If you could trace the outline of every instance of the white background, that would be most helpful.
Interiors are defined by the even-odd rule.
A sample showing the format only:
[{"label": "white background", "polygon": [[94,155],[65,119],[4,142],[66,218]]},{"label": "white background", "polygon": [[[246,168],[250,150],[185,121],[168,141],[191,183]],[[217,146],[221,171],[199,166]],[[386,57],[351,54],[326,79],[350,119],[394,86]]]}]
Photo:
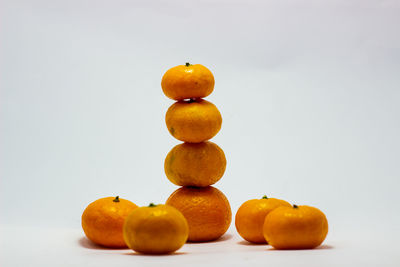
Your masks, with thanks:
[{"label": "white background", "polygon": [[[398,197],[400,182],[400,1],[356,0],[321,1],[254,0],[150,1],[50,0],[36,1],[2,0],[0,8],[0,82],[1,170],[0,199],[1,217],[0,266],[102,266],[181,264],[255,265],[354,266],[399,266],[400,258],[397,252],[400,224]],[[225,152],[228,163],[225,175],[215,186],[225,193],[231,203],[233,215],[243,201],[265,195],[284,199],[292,203],[310,205],[320,208],[328,216],[330,231],[322,249],[309,251],[275,251],[266,246],[247,246],[232,227],[221,242],[185,245],[178,254],[166,257],[132,256],[129,250],[102,250],[90,246],[83,237],[79,217],[89,203],[101,197],[119,195],[139,205],[146,205],[150,202],[163,203],[176,188],[164,175],[163,161],[170,149],[179,142],[170,136],[164,122],[165,111],[173,102],[163,95],[160,85],[162,75],[168,68],[187,62],[204,64],[213,72],[216,80],[214,92],[207,99],[217,105],[223,116],[222,131],[213,139]]]}]

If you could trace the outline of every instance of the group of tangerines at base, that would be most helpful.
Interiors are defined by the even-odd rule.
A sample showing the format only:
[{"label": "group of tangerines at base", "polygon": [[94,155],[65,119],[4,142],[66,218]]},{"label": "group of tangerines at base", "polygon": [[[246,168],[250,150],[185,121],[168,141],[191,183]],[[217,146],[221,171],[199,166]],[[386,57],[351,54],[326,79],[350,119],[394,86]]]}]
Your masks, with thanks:
[{"label": "group of tangerines at base", "polygon": [[[203,99],[213,91],[215,82],[212,72],[200,64],[192,65],[188,63],[169,69],[162,78],[161,86],[166,96],[177,101],[166,112],[166,124],[171,135],[184,143],[175,146],[168,154],[164,163],[165,174],[171,182],[182,187],[173,192],[164,205],[151,204],[146,207],[139,207],[130,201],[116,197],[102,198],[91,203],[84,211],[82,217],[82,227],[87,237],[95,243],[106,247],[117,248],[128,247],[140,253],[149,254],[163,254],[175,252],[187,242],[205,242],[218,239],[228,230],[232,219],[231,207],[228,200],[222,192],[211,185],[216,183],[223,176],[226,166],[226,160],[223,150],[209,140],[219,132],[222,122],[222,117],[215,105]],[[238,233],[246,240],[253,243],[267,243],[277,249],[308,249],[317,247],[322,243],[328,233],[328,225],[326,217],[319,209],[313,207],[290,205],[287,201],[265,197],[244,202],[236,213],[235,224]]]},{"label": "group of tangerines at base", "polygon": [[[130,248],[137,252],[145,254],[166,254],[174,252],[183,246],[189,240],[189,236],[209,236],[208,241],[217,239],[226,232],[220,233],[220,229],[229,229],[231,210],[218,210],[219,214],[200,200],[196,208],[200,214],[185,215],[176,208],[167,204],[153,205],[139,207],[130,201],[116,197],[101,198],[88,205],[82,216],[82,227],[88,239],[101,246],[112,248]],[[259,244],[268,244],[277,249],[311,249],[319,246],[324,240],[328,231],[328,222],[323,212],[316,208],[309,206],[303,206],[291,205],[286,201],[274,198],[264,198],[249,200],[243,203],[238,210],[235,217],[235,225],[240,236],[249,242]],[[210,190],[210,196],[217,202],[213,203],[216,207],[225,206],[218,203],[219,194],[214,187],[208,187],[204,190]],[[210,222],[214,226],[202,227],[196,226],[196,219],[201,215],[203,220]],[[186,191],[179,200],[184,203],[194,196]],[[221,216],[229,217],[229,220],[221,220]],[[215,232],[219,232],[219,236],[215,236]]]}]

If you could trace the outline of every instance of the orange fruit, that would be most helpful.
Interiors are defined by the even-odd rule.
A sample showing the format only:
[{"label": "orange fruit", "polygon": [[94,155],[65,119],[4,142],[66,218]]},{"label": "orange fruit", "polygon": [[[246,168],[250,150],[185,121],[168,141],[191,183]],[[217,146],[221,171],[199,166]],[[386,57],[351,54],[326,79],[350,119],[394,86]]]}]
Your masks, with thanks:
[{"label": "orange fruit", "polygon": [[261,199],[255,199],[249,200],[243,203],[238,210],[235,217],[235,225],[237,230],[241,237],[250,242],[255,243],[266,243],[263,233],[263,227],[266,215],[270,213],[274,209],[278,207],[283,206],[291,207],[291,205],[286,201],[274,198],[268,198],[265,196]]},{"label": "orange fruit", "polygon": [[316,208],[309,206],[301,206],[293,205],[293,207],[279,207],[272,211],[266,216],[263,228],[264,237],[270,245],[277,249],[310,249],[319,246],[324,240],[328,232],[328,222],[323,212]]},{"label": "orange fruit", "polygon": [[214,143],[207,141],[206,142],[196,143],[185,143],[175,146],[168,154],[164,163],[164,167],[166,175],[171,182],[177,185],[184,186],[191,186],[204,187],[216,183],[224,174],[226,166],[226,160],[225,155],[222,149]]},{"label": "orange fruit", "polygon": [[215,82],[213,75],[209,69],[200,64],[193,65],[188,63],[184,65],[180,65],[170,69],[163,75],[161,84],[164,94],[168,97],[175,100],[180,100],[192,98],[203,98],[209,95],[213,91]]},{"label": "orange fruit", "polygon": [[118,197],[107,197],[99,199],[89,204],[84,211],[82,215],[82,227],[88,239],[97,244],[108,247],[118,248],[127,247],[123,238],[123,226],[125,218],[138,206],[128,200],[122,199]]},{"label": "orange fruit", "polygon": [[129,248],[141,253],[148,254],[166,254],[176,251],[184,245],[188,237],[188,225],[184,215],[172,206],[151,204],[147,207],[141,207],[133,211],[126,219],[123,228],[123,233],[125,241]]},{"label": "orange fruit", "polygon": [[230,205],[227,199],[223,193],[214,187],[209,186],[200,188],[188,187],[182,187],[173,192],[166,202],[167,205],[173,206],[182,212],[188,223],[189,227],[189,235],[188,240],[195,242],[209,241],[217,239],[225,233],[229,227],[232,215]]},{"label": "orange fruit", "polygon": [[177,139],[185,142],[196,143],[202,142],[212,138],[218,133],[221,128],[222,122],[222,118],[220,113],[216,106],[210,102],[199,98],[198,100],[182,101],[177,102],[170,106],[165,117],[167,127],[172,136],[173,136]]}]

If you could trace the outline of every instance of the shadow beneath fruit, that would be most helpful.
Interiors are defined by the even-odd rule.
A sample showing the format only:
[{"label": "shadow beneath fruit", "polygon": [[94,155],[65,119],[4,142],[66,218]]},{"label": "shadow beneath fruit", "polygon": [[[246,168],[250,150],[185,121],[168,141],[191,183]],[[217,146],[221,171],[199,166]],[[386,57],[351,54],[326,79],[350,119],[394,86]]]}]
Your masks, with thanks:
[{"label": "shadow beneath fruit", "polygon": [[165,254],[145,254],[132,251],[132,252],[121,253],[123,254],[121,255],[136,256],[148,257],[152,257],[159,256],[157,257],[173,256],[189,254],[186,252],[176,252]]},{"label": "shadow beneath fruit", "polygon": [[234,236],[230,234],[224,234],[224,235],[217,239],[209,241],[196,241],[198,242],[191,241],[187,241],[188,244],[195,244],[210,243],[214,243],[221,242],[229,240]]},{"label": "shadow beneath fruit", "polygon": [[78,244],[82,247],[89,249],[104,250],[125,250],[128,248],[112,248],[101,246],[97,244],[94,243],[85,237],[82,237],[78,240]]},{"label": "shadow beneath fruit", "polygon": [[266,250],[271,251],[292,251],[296,250],[300,251],[301,250],[301,251],[314,250],[319,250],[334,249],[334,247],[329,245],[323,245],[312,249],[276,249],[272,247],[271,247]]},{"label": "shadow beneath fruit", "polygon": [[269,244],[265,243],[253,243],[243,240],[236,243],[240,245],[251,246],[265,246]]}]

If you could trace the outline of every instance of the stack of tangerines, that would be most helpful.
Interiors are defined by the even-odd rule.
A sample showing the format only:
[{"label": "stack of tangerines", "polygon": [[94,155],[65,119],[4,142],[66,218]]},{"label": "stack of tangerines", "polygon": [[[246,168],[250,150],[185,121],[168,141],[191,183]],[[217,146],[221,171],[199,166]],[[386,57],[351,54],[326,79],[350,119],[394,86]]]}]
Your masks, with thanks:
[{"label": "stack of tangerines", "polygon": [[216,183],[224,174],[226,166],[226,160],[223,150],[216,144],[207,140],[214,137],[221,130],[222,118],[220,113],[215,105],[208,101],[203,99],[213,92],[215,82],[214,77],[210,70],[203,65],[186,63],[169,69],[162,78],[161,86],[165,95],[170,98],[177,101],[168,110],[166,114],[166,125],[171,135],[184,143],[175,146],[168,154],[164,163],[165,174],[172,183],[182,187],[176,190],[165,203],[174,207],[182,213],[188,222],[189,228],[188,240],[194,242],[201,242],[215,240],[226,232],[231,222],[231,210],[229,202],[223,193],[210,185]]},{"label": "stack of tangerines", "polygon": [[[116,197],[101,198],[89,204],[82,214],[82,227],[87,237],[95,243],[107,247],[128,247],[140,253],[155,254],[171,253],[183,246],[187,240],[196,242],[209,241],[219,238],[227,231],[231,222],[231,210],[228,200],[222,192],[211,186],[223,176],[226,166],[226,159],[223,150],[208,140],[215,136],[221,128],[222,118],[216,106],[203,99],[213,91],[215,81],[212,74],[205,66],[187,64],[169,69],[162,78],[162,89],[167,96],[177,101],[167,110],[166,123],[169,131],[176,139],[185,142],[174,147],[168,154],[164,163],[166,175],[171,182],[182,187],[175,191],[167,200],[165,205],[157,205],[151,204],[147,207],[139,207],[130,201]],[[315,207],[291,205],[287,201],[265,197],[249,200],[242,204],[236,213],[235,224],[238,233],[246,240],[253,243],[267,243],[277,249],[308,249],[318,247],[324,240],[328,231],[328,223],[324,213]]]}]

